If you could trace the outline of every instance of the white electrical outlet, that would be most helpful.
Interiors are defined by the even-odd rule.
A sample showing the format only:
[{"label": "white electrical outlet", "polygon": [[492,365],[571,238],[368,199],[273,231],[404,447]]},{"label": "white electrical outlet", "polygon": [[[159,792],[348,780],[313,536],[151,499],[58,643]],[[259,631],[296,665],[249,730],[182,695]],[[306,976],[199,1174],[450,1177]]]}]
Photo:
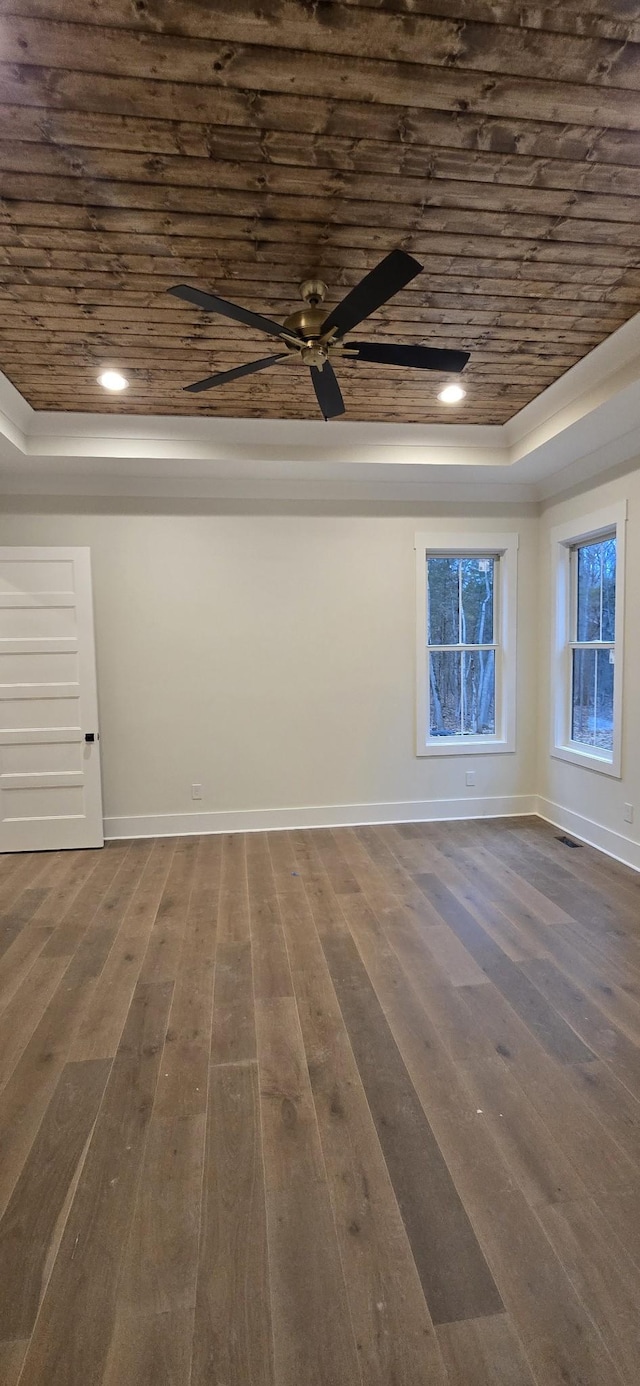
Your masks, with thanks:
[{"label": "white electrical outlet", "polygon": [[476,780],[475,771],[467,771],[465,777],[466,786],[471,787],[475,786]]},{"label": "white electrical outlet", "polygon": [[634,806],[631,804],[624,804],[623,811],[624,821],[628,823],[633,823],[634,817]]},{"label": "white electrical outlet", "polygon": [[202,800],[202,784],[196,784],[191,785],[191,794],[193,800]]}]

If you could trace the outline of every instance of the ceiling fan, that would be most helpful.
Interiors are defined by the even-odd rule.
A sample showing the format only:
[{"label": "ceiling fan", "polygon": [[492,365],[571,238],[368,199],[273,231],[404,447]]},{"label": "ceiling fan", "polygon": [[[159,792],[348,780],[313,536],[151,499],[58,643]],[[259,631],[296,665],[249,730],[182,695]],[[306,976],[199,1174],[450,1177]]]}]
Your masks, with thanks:
[{"label": "ceiling fan", "polygon": [[287,317],[282,324],[213,295],[183,284],[172,287],[168,292],[208,312],[215,312],[279,339],[286,350],[205,378],[185,387],[187,391],[197,393],[263,370],[289,357],[296,357],[309,367],[318,403],[325,421],[345,413],[345,406],[332,362],[347,359],[369,363],[459,373],[469,360],[469,352],[434,348],[420,345],[380,342],[344,341],[345,335],[384,304],[422,271],[422,265],[404,251],[396,249],[389,254],[352,289],[340,303],[327,314],[322,305],[327,289],[322,280],[310,279],[301,284],[301,294],[306,306]]}]

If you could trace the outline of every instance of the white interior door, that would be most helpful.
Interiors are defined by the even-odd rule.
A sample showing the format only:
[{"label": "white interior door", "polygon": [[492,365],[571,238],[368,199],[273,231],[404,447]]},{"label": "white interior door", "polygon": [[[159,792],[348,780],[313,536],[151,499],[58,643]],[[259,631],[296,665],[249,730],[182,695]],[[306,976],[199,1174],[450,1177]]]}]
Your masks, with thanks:
[{"label": "white interior door", "polygon": [[103,846],[103,833],[90,553],[88,548],[0,548],[0,850],[7,852]]}]

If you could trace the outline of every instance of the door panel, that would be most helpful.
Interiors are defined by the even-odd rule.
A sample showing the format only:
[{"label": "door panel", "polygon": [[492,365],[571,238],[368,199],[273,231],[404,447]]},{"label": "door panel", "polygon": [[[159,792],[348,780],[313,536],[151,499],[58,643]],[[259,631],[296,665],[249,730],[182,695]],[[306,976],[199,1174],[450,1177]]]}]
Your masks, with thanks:
[{"label": "door panel", "polygon": [[[89,549],[0,548],[0,851],[27,851],[103,846],[103,834],[93,620]],[[95,734],[94,742],[85,741],[86,732]]]}]

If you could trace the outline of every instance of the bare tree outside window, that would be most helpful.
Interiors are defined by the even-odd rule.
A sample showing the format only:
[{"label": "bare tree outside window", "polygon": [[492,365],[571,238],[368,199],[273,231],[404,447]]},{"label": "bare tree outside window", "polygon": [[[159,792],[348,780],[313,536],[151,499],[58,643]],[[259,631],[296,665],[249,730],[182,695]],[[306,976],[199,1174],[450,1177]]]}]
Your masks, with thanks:
[{"label": "bare tree outside window", "polygon": [[616,547],[615,534],[579,545],[572,550],[573,610],[571,705],[571,741],[609,751],[613,749],[614,725]]},{"label": "bare tree outside window", "polygon": [[497,556],[431,556],[427,555],[427,625],[429,696],[429,733],[431,737],[496,736],[496,673],[495,604]]}]

